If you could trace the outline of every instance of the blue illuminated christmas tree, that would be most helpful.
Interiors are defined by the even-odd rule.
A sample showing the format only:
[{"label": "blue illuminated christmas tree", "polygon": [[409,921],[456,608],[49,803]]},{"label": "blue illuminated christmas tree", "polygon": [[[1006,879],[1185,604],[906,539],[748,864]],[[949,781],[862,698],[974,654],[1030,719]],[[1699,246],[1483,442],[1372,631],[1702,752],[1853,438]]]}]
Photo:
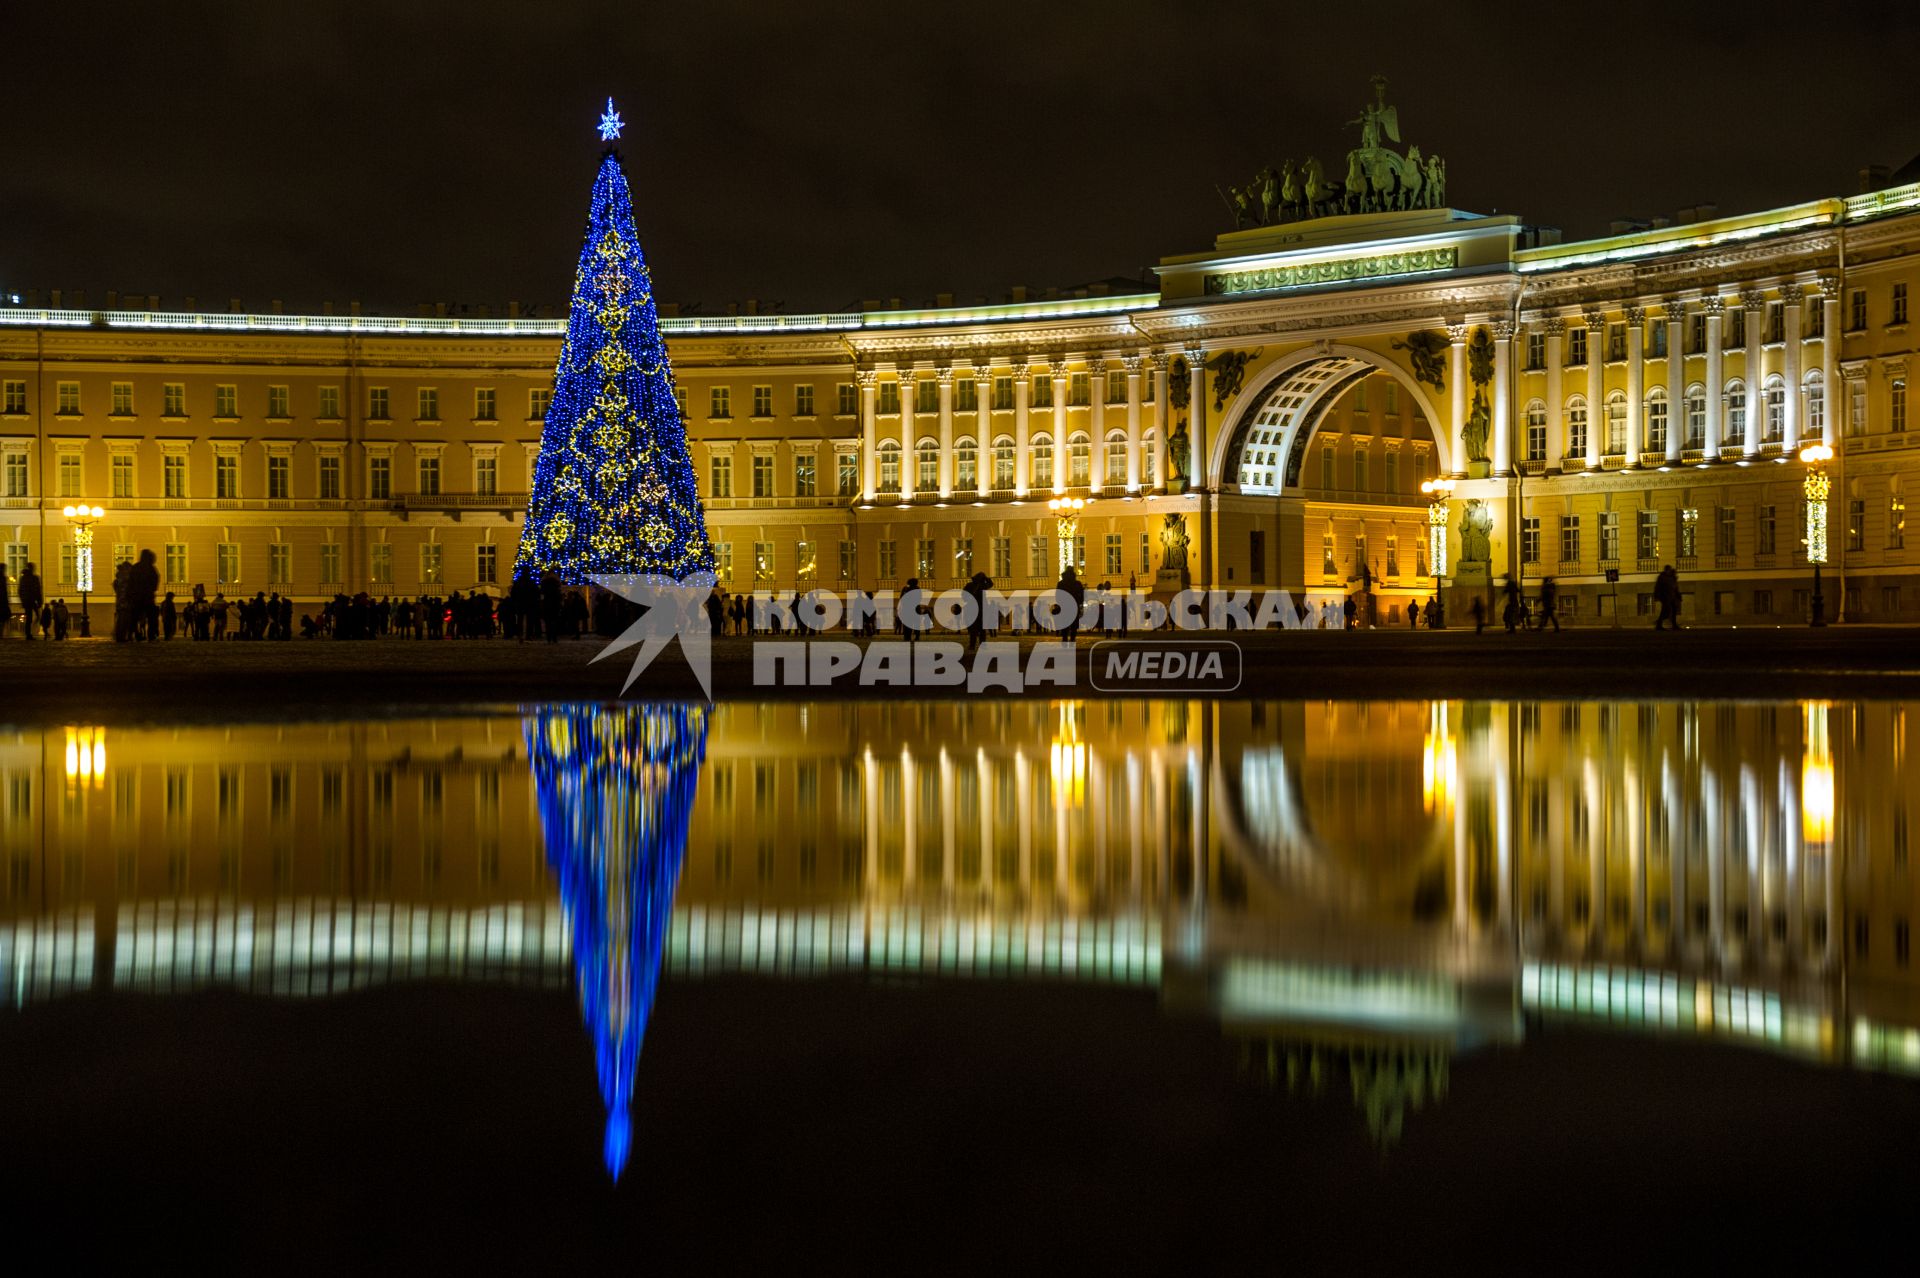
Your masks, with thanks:
[{"label": "blue illuminated christmas tree", "polygon": [[591,211],[573,287],[567,330],[545,422],[515,569],[516,575],[555,572],[564,582],[581,585],[596,575],[657,574],[680,580],[713,570],[714,560],[654,298],[651,277],[635,231],[628,184],[615,147],[621,123],[610,102],[599,127],[606,146],[592,193]]},{"label": "blue illuminated christmas tree", "polygon": [[632,1090],[647,1023],[653,1004],[707,736],[706,709],[698,703],[547,706],[526,718],[525,725],[548,864],[557,881],[568,926],[582,1016],[593,1039],[598,1080],[607,1114],[603,1160],[617,1180],[630,1154]]}]

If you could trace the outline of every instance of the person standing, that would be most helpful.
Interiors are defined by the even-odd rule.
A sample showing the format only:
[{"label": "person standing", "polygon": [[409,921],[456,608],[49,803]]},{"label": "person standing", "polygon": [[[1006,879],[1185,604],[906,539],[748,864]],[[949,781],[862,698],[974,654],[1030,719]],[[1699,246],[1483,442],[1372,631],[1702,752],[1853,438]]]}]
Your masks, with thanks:
[{"label": "person standing", "polygon": [[1541,616],[1538,628],[1544,629],[1549,622],[1557,634],[1561,629],[1557,614],[1557,600],[1558,594],[1557,585],[1552,577],[1548,576],[1542,579],[1539,600]]},{"label": "person standing", "polygon": [[10,584],[4,564],[0,564],[0,637],[4,637],[5,629],[10,622],[12,601]]},{"label": "person standing", "polygon": [[128,566],[126,581],[127,599],[129,614],[129,638],[138,640],[143,635],[149,642],[160,639],[158,610],[154,602],[160,583],[156,552],[149,548],[142,550],[137,563]]},{"label": "person standing", "polygon": [[1085,596],[1085,590],[1073,565],[1068,565],[1063,571],[1057,588],[1065,597],[1066,602],[1063,611],[1066,619],[1060,636],[1068,643],[1074,642],[1078,636],[1081,612]]},{"label": "person standing", "polygon": [[38,621],[40,608],[43,602],[43,593],[41,583],[33,563],[28,561],[21,573],[18,582],[18,596],[23,619],[25,638],[30,641],[33,637],[33,630]]}]

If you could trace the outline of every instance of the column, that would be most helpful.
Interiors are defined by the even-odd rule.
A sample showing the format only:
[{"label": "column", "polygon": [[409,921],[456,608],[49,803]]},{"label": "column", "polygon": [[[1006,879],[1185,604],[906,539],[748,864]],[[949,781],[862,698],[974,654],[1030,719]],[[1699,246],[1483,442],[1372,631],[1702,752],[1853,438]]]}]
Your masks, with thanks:
[{"label": "column", "polygon": [[1029,404],[1030,392],[1027,360],[1022,356],[1012,361],[1015,425],[1014,491],[1016,496],[1025,497],[1029,491],[1028,455],[1029,451]]},{"label": "column", "polygon": [[1628,382],[1626,394],[1625,439],[1625,466],[1637,467],[1645,447],[1644,430],[1645,371],[1644,364],[1645,308],[1638,306],[1628,306],[1625,311],[1628,333]]},{"label": "column", "polygon": [[1189,407],[1190,473],[1187,480],[1189,489],[1203,489],[1208,481],[1205,472],[1206,442],[1205,437],[1206,351],[1198,348],[1189,348],[1186,353],[1189,370]]},{"label": "column", "polygon": [[1447,327],[1450,344],[1450,365],[1449,382],[1451,390],[1449,437],[1449,456],[1452,474],[1463,477],[1466,473],[1466,460],[1462,433],[1467,417],[1467,376],[1465,351],[1469,328],[1465,323],[1453,323]]},{"label": "column", "polygon": [[1741,300],[1745,313],[1745,356],[1743,364],[1743,379],[1746,385],[1745,398],[1746,406],[1743,441],[1743,454],[1750,459],[1758,454],[1762,424],[1764,417],[1761,384],[1764,374],[1764,356],[1763,347],[1765,311],[1763,294],[1758,288],[1742,291]]},{"label": "column", "polygon": [[1495,359],[1494,368],[1494,392],[1491,423],[1492,431],[1491,465],[1494,475],[1504,476],[1513,474],[1513,444],[1511,351],[1515,328],[1511,321],[1501,320],[1493,323]]},{"label": "column", "polygon": [[1704,383],[1705,416],[1703,458],[1707,461],[1717,461],[1720,455],[1725,390],[1722,347],[1723,298],[1711,293],[1702,300],[1706,346],[1705,354]]},{"label": "column", "polygon": [[1127,354],[1123,359],[1127,388],[1127,460],[1125,481],[1127,493],[1136,493],[1140,490],[1141,472],[1141,425],[1140,421],[1142,358],[1139,354]]},{"label": "column", "polygon": [[863,452],[863,498],[870,503],[877,496],[877,428],[876,415],[877,373],[871,369],[857,369],[855,375],[859,389]]},{"label": "column", "polygon": [[976,385],[976,498],[994,490],[993,473],[992,424],[992,379],[990,365],[982,363],[973,365],[972,372]]},{"label": "column", "polygon": [[1545,396],[1548,422],[1559,422],[1562,428],[1560,452],[1552,455],[1559,459],[1564,471],[1566,462],[1565,412],[1563,390],[1562,345],[1565,326],[1564,318],[1549,315],[1544,322],[1546,356],[1546,385]]},{"label": "column", "polygon": [[1056,494],[1066,492],[1068,476],[1068,391],[1070,379],[1065,358],[1055,358],[1048,363],[1053,400],[1053,436],[1054,476],[1052,488]]},{"label": "column", "polygon": [[1840,322],[1840,282],[1838,276],[1823,276],[1820,281],[1822,296],[1823,318],[1821,359],[1823,408],[1823,440],[1837,449],[1837,441],[1843,437],[1841,412],[1846,406],[1839,384],[1838,365]]},{"label": "column", "polygon": [[1090,386],[1090,417],[1088,429],[1090,440],[1090,485],[1095,494],[1103,491],[1107,485],[1104,419],[1106,406],[1106,378],[1107,362],[1104,357],[1095,357],[1088,362]]},{"label": "column", "polygon": [[1674,296],[1665,299],[1663,305],[1667,339],[1667,432],[1665,459],[1668,464],[1677,464],[1681,457],[1682,443],[1687,423],[1685,368],[1685,304],[1682,298]]},{"label": "column", "polygon": [[1169,382],[1170,355],[1166,352],[1154,352],[1151,357],[1154,370],[1156,396],[1154,404],[1155,433],[1154,452],[1154,465],[1155,485],[1161,491],[1165,491],[1167,480],[1168,450],[1167,440],[1170,427]]},{"label": "column", "polygon": [[1605,314],[1600,309],[1585,312],[1587,372],[1587,387],[1586,391],[1588,424],[1586,450],[1586,466],[1589,471],[1601,469],[1601,438],[1607,424],[1604,397],[1604,373],[1606,342]]},{"label": "column", "polygon": [[939,438],[938,495],[943,501],[952,497],[954,480],[953,393],[954,371],[950,365],[937,369],[939,404]]},{"label": "column", "polygon": [[901,467],[899,498],[902,503],[911,501],[915,496],[917,478],[916,417],[917,374],[913,368],[903,367],[899,371]]},{"label": "column", "polygon": [[1780,290],[1784,307],[1782,376],[1784,381],[1782,446],[1785,453],[1794,454],[1798,451],[1800,437],[1803,289],[1797,284],[1786,284]]}]

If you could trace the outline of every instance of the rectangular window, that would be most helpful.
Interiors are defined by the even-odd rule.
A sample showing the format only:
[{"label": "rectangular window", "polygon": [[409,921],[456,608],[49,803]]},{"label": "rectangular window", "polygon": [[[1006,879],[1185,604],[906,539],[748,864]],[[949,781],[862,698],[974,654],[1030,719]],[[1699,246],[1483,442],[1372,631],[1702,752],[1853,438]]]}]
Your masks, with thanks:
[{"label": "rectangular window", "polygon": [[1737,523],[1736,508],[1731,506],[1722,506],[1717,509],[1716,528],[1716,555],[1723,557],[1733,557],[1737,552]]},{"label": "rectangular window", "polygon": [[1011,537],[994,537],[991,546],[992,561],[991,575],[999,580],[1012,577]]},{"label": "rectangular window", "polygon": [[184,499],[187,495],[188,458],[183,454],[170,452],[163,455],[163,497],[170,499]]},{"label": "rectangular window", "polygon": [[1138,535],[1138,553],[1139,573],[1143,575],[1151,571],[1151,551],[1150,534],[1144,532]]},{"label": "rectangular window", "polygon": [[289,584],[291,577],[291,546],[287,543],[270,543],[268,547],[268,584],[283,586]]},{"label": "rectangular window", "polygon": [[117,499],[132,499],[135,495],[134,487],[135,473],[135,456],[130,453],[115,453],[110,460],[110,483],[112,496]]},{"label": "rectangular window", "polygon": [[855,383],[837,383],[836,391],[837,401],[837,416],[850,417],[857,415],[859,410],[858,399],[858,389]]},{"label": "rectangular window", "polygon": [[1572,329],[1568,334],[1568,350],[1567,365],[1572,366],[1581,366],[1587,363],[1588,332],[1584,327]]},{"label": "rectangular window", "polygon": [[1776,552],[1776,542],[1777,524],[1776,507],[1772,505],[1763,505],[1758,508],[1757,519],[1757,554],[1771,556]]},{"label": "rectangular window", "polygon": [[840,496],[853,496],[859,493],[859,457],[850,451],[836,454],[837,468],[837,491]]},{"label": "rectangular window", "polygon": [[1322,539],[1322,571],[1324,576],[1328,578],[1336,578],[1338,574],[1335,539],[1332,533],[1325,533]]},{"label": "rectangular window", "polygon": [[188,570],[187,547],[185,543],[165,543],[163,557],[165,580],[171,585],[182,585],[188,581]]},{"label": "rectangular window", "polygon": [[1697,555],[1697,534],[1698,512],[1697,508],[1685,508],[1679,511],[1677,555],[1685,559],[1691,559]]},{"label": "rectangular window", "polygon": [[771,454],[757,453],[752,458],[751,478],[752,482],[752,495],[756,498],[771,498],[774,494],[774,458]]},{"label": "rectangular window", "polygon": [[57,459],[56,486],[56,496],[63,498],[78,498],[82,496],[83,476],[83,458],[77,453],[61,453]]},{"label": "rectangular window", "polygon": [[5,547],[5,565],[10,577],[17,580],[29,561],[29,546],[23,542],[8,542]]},{"label": "rectangular window", "polygon": [[1867,400],[1865,383],[1861,380],[1856,380],[1849,383],[1848,392],[1849,405],[1848,412],[1848,435],[1857,436],[1865,433],[1867,421]]},{"label": "rectangular window", "polygon": [[271,385],[268,389],[268,417],[281,419],[290,418],[289,387],[284,385]]},{"label": "rectangular window", "polygon": [[938,395],[939,385],[937,380],[928,378],[919,380],[916,386],[916,413],[933,413],[938,411]]},{"label": "rectangular window", "polygon": [[1335,488],[1336,483],[1335,470],[1335,455],[1333,446],[1329,443],[1323,446],[1321,450],[1321,486],[1324,490],[1331,491]]},{"label": "rectangular window", "polygon": [[474,409],[473,416],[476,421],[494,421],[497,417],[497,393],[495,388],[483,387],[474,389]]},{"label": "rectangular window", "polygon": [[1865,504],[1864,500],[1851,500],[1848,506],[1847,548],[1851,551],[1860,551],[1864,549],[1864,516]]},{"label": "rectangular window", "polygon": [[1605,563],[1617,563],[1619,556],[1619,527],[1618,512],[1606,511],[1601,513],[1599,519],[1600,543],[1599,552],[1601,561]]},{"label": "rectangular window", "polygon": [[369,387],[368,392],[368,401],[367,416],[369,420],[382,421],[390,419],[390,398],[389,387]]},{"label": "rectangular window", "polygon": [[318,387],[318,400],[317,417],[323,420],[337,420],[340,416],[340,387],[331,385]]},{"label": "rectangular window", "polygon": [[498,580],[498,547],[490,543],[484,543],[476,546],[475,581],[481,584],[495,584]]},{"label": "rectangular window", "polygon": [[1896,495],[1889,498],[1889,505],[1887,539],[1887,548],[1891,550],[1904,549],[1904,519],[1905,505],[1903,497]]},{"label": "rectangular window", "polygon": [[1607,326],[1607,361],[1612,362],[1624,361],[1627,354],[1627,326],[1623,323],[1612,323]]},{"label": "rectangular window", "polygon": [[1765,341],[1771,343],[1779,343],[1784,341],[1784,305],[1776,301],[1768,304],[1766,314],[1766,334]]},{"label": "rectangular window", "polygon": [[1849,291],[1848,298],[1848,314],[1847,331],[1852,332],[1863,331],[1867,326],[1867,296],[1865,288],[1857,288]]},{"label": "rectangular window", "polygon": [[133,387],[130,382],[112,382],[110,388],[111,416],[130,416],[134,415]]},{"label": "rectangular window", "polygon": [[1895,433],[1903,433],[1907,427],[1907,382],[1905,377],[1890,378],[1889,389],[1890,404],[1889,421],[1890,430]]},{"label": "rectangular window", "polygon": [[60,381],[56,388],[56,414],[63,416],[77,415],[81,412],[80,383],[70,381]]},{"label": "rectangular window", "polygon": [[895,542],[890,539],[880,541],[877,545],[877,566],[882,585],[889,585],[895,581],[897,569]]},{"label": "rectangular window", "polygon": [[1560,563],[1564,568],[1579,564],[1581,554],[1581,529],[1579,516],[1563,516],[1560,525]]},{"label": "rectangular window", "polygon": [[474,458],[474,470],[475,492],[480,495],[492,496],[498,493],[498,459],[492,455],[481,455]]},{"label": "rectangular window", "polygon": [[978,412],[980,382],[973,379],[961,379],[955,381],[955,408],[963,412]]},{"label": "rectangular window", "polygon": [[424,421],[437,421],[439,417],[437,388],[423,387],[417,389],[417,418]]},{"label": "rectangular window", "polygon": [[916,539],[915,548],[915,577],[922,579],[923,583],[930,585],[934,574],[934,561],[935,543],[933,539]]},{"label": "rectangular window", "polygon": [[287,500],[290,496],[290,457],[284,454],[270,455],[267,459],[267,497],[271,500]]},{"label": "rectangular window", "polygon": [[815,415],[815,387],[810,384],[801,384],[794,387],[794,415],[798,417],[811,417]]},{"label": "rectangular window", "polygon": [[393,546],[387,543],[376,543],[371,547],[370,566],[370,582],[376,585],[391,585],[393,578]]},{"label": "rectangular window", "polygon": [[1069,406],[1078,407],[1090,406],[1090,375],[1084,372],[1070,374],[1069,385]]},{"label": "rectangular window", "polygon": [[838,545],[838,575],[841,580],[853,580],[857,574],[857,542],[849,539],[842,539]]},{"label": "rectangular window", "polygon": [[4,452],[3,465],[4,474],[0,481],[0,487],[5,497],[28,497],[29,475],[26,451],[14,449]]},{"label": "rectangular window", "polygon": [[1105,538],[1105,558],[1104,571],[1110,575],[1117,575],[1123,571],[1123,561],[1124,549],[1122,536],[1118,534],[1107,534]]},{"label": "rectangular window", "polygon": [[391,496],[392,468],[390,456],[379,455],[368,458],[369,474],[368,495],[371,500],[390,500]]},{"label": "rectangular window", "polygon": [[964,581],[970,578],[974,574],[973,551],[973,542],[971,538],[955,538],[954,543],[954,574],[957,579]]},{"label": "rectangular window", "polygon": [[1746,343],[1746,310],[1742,308],[1734,308],[1727,313],[1728,323],[1728,337],[1726,345],[1730,347],[1743,347]]},{"label": "rectangular window", "polygon": [[754,385],[752,389],[752,416],[759,418],[772,417],[772,407],[773,393],[771,385]]},{"label": "rectangular window", "polygon": [[1901,325],[1907,323],[1908,313],[1907,301],[1908,297],[1907,284],[1899,281],[1891,286],[1889,325]]},{"label": "rectangular window", "polygon": [[418,492],[426,497],[440,494],[440,480],[441,476],[440,457],[436,454],[417,457]]},{"label": "rectangular window", "polygon": [[1522,522],[1522,557],[1524,563],[1538,564],[1540,557],[1540,517],[1523,517]]},{"label": "rectangular window", "polygon": [[337,455],[328,454],[318,457],[317,493],[321,500],[339,500],[341,495],[341,458]]},{"label": "rectangular window", "polygon": [[442,568],[443,546],[436,542],[428,542],[420,545],[420,582],[423,586],[430,585],[438,585],[442,583]]},{"label": "rectangular window", "polygon": [[23,380],[5,380],[3,389],[0,393],[0,411],[8,415],[24,415],[27,411],[27,383]]},{"label": "rectangular window", "polygon": [[1051,539],[1043,535],[1029,537],[1029,576],[1035,578],[1050,578],[1052,574]]},{"label": "rectangular window", "polygon": [[215,406],[214,415],[219,418],[237,418],[237,387],[233,385],[215,385]]},{"label": "rectangular window", "polygon": [[716,570],[717,578],[723,582],[732,582],[734,577],[734,564],[733,547],[730,542],[714,543]]},{"label": "rectangular window", "polygon": [[722,386],[710,387],[710,417],[723,419],[731,417],[730,387]]},{"label": "rectangular window", "polygon": [[1545,334],[1540,332],[1530,332],[1527,336],[1525,367],[1527,371],[1537,371],[1545,368]]},{"label": "rectangular window", "polygon": [[1127,401],[1127,376],[1124,370],[1109,370],[1106,375],[1105,401],[1109,404],[1119,404]]},{"label": "rectangular window", "polygon": [[326,543],[319,547],[319,562],[320,584],[338,586],[341,582],[341,549],[338,543]]},{"label": "rectangular window", "polygon": [[1051,408],[1053,404],[1052,381],[1050,374],[1034,374],[1030,379],[1030,394],[1029,403],[1032,408]]},{"label": "rectangular window", "polygon": [[1688,353],[1697,354],[1704,353],[1705,347],[1706,323],[1707,318],[1705,312],[1694,312],[1688,318],[1688,332],[1687,347]]},{"label": "rectangular window", "polygon": [[1637,552],[1640,559],[1653,559],[1659,557],[1659,523],[1657,511],[1643,509],[1637,512]]},{"label": "rectangular window", "polygon": [[993,411],[1007,411],[1012,409],[1014,396],[1012,376],[997,376],[993,378],[992,405]]},{"label": "rectangular window", "polygon": [[796,453],[794,464],[794,485],[796,497],[810,498],[815,496],[817,487],[816,472],[816,457],[812,452]]},{"label": "rectangular window", "polygon": [[710,498],[731,498],[732,459],[730,455],[713,455],[710,460]]},{"label": "rectangular window", "polygon": [[817,562],[816,543],[810,540],[802,539],[795,542],[795,579],[802,583],[810,583],[817,578]]},{"label": "rectangular window", "polygon": [[900,385],[896,380],[878,384],[878,392],[877,413],[891,415],[900,413]]},{"label": "rectangular window", "polygon": [[223,586],[237,584],[241,579],[240,546],[236,543],[224,542],[217,545],[217,583]]},{"label": "rectangular window", "polygon": [[1364,447],[1356,446],[1353,456],[1353,487],[1356,492],[1366,492],[1369,486],[1368,463],[1368,450]]},{"label": "rectangular window", "polygon": [[551,388],[535,388],[529,390],[529,420],[544,421],[550,408],[552,395]]}]

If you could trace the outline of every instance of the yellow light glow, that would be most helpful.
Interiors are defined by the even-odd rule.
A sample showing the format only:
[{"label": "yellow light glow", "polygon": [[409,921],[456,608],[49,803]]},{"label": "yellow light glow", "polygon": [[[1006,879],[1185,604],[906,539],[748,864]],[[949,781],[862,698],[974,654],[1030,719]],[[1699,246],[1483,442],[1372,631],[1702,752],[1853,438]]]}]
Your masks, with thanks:
[{"label": "yellow light glow", "polygon": [[1828,731],[1829,708],[1826,702],[1803,702],[1804,729],[1806,742],[1801,781],[1802,833],[1804,845],[1810,850],[1830,844],[1833,834],[1835,807],[1835,777]]}]

